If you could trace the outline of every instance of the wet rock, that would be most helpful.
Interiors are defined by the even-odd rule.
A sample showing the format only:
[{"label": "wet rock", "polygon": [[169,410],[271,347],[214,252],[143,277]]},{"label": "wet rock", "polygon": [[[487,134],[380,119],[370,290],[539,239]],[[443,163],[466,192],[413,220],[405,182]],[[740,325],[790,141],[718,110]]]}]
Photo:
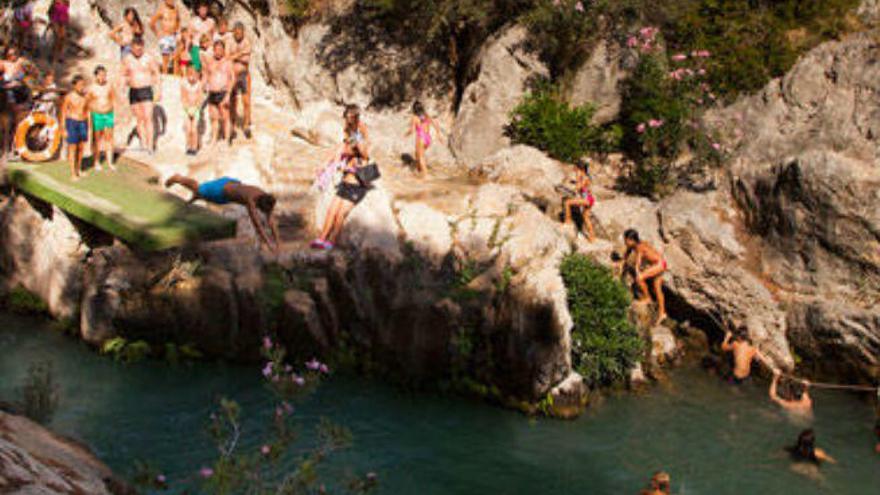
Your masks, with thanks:
[{"label": "wet rock", "polygon": [[474,65],[479,68],[476,78],[465,90],[451,136],[453,150],[459,161],[469,166],[473,166],[494,153],[510,145],[510,141],[503,131],[508,123],[508,115],[514,109],[528,89],[527,84],[534,76],[548,76],[547,68],[524,47],[528,31],[522,26],[511,26],[486,42]]},{"label": "wet rock", "polygon": [[575,372],[572,372],[561,382],[550,391],[551,403],[549,412],[551,416],[564,419],[570,419],[578,417],[583,411],[587,404],[587,400],[589,395],[589,390],[584,381],[582,376]]},{"label": "wet rock", "polygon": [[130,493],[125,484],[116,479],[112,471],[84,446],[55,434],[28,419],[0,411],[0,492],[12,495],[43,494],[48,495],[88,494],[92,495],[107,495],[121,493]]}]

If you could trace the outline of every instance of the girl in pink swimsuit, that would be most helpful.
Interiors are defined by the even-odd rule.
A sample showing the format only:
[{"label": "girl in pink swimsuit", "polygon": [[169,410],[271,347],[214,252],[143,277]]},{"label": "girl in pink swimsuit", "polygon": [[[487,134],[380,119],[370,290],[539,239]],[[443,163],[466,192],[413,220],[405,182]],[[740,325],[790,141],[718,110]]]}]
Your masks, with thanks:
[{"label": "girl in pink swimsuit", "polygon": [[434,127],[439,133],[439,129],[431,118],[426,113],[424,107],[420,101],[414,101],[412,108],[413,114],[407,136],[415,134],[415,159],[420,175],[424,176],[427,172],[427,165],[425,155],[427,149],[431,146],[432,142],[431,127]]},{"label": "girl in pink swimsuit", "polygon": [[595,198],[591,191],[591,183],[589,175],[589,161],[582,161],[577,164],[575,184],[577,193],[575,197],[571,197],[564,200],[564,222],[569,223],[572,219],[572,208],[580,208],[583,220],[583,224],[587,229],[589,242],[595,241],[595,234],[591,219],[591,209],[595,203]]}]

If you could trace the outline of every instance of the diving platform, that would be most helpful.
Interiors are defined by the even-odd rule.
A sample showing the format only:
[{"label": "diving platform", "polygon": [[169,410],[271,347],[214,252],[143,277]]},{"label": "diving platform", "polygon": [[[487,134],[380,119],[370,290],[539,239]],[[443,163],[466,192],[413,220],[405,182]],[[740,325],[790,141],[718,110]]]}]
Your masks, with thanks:
[{"label": "diving platform", "polygon": [[108,233],[135,248],[146,251],[157,251],[195,243],[234,237],[236,233],[236,222],[221,216],[205,208],[188,203],[162,189],[157,176],[147,165],[122,157],[116,165],[117,171],[104,170],[99,172],[90,169],[87,175],[78,181],[71,181],[69,164],[64,160],[40,163],[12,162],[7,164],[8,181],[18,190],[56,206],[67,213]]}]

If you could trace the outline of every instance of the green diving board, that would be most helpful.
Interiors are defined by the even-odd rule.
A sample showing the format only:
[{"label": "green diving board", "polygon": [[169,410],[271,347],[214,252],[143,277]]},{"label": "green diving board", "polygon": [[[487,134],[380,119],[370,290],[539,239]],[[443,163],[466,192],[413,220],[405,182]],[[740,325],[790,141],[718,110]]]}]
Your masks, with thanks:
[{"label": "green diving board", "polygon": [[156,251],[199,242],[228,238],[236,236],[236,221],[225,218],[205,208],[190,204],[162,190],[157,183],[157,177],[147,166],[131,160],[121,159],[117,165],[118,171],[91,172],[76,183],[70,179],[69,165],[62,161],[39,163],[10,162],[7,166],[8,180],[15,188],[56,206],[67,213],[103,230],[136,248],[147,251]]}]

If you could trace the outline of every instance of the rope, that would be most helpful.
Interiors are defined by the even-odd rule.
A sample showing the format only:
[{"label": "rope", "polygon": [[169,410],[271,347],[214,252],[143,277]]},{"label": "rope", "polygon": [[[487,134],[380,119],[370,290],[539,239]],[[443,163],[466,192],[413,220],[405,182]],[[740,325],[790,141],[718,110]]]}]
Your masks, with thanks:
[{"label": "rope", "polygon": [[[868,392],[876,392],[880,398],[880,387],[864,385],[835,384],[819,382],[809,382],[809,388],[816,388],[834,390],[846,390]],[[781,374],[781,376],[791,380],[805,382],[801,378],[786,374]]]}]

